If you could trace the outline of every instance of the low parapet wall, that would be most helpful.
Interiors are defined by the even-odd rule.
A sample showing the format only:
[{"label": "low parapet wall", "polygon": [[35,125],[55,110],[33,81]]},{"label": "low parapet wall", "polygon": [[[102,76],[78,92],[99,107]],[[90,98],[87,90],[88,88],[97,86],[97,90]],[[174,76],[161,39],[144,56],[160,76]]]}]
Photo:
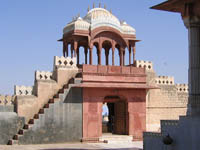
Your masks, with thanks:
[{"label": "low parapet wall", "polygon": [[145,68],[145,70],[149,71],[153,71],[153,63],[151,61],[137,60],[136,59],[136,64],[135,64],[137,68]]},{"label": "low parapet wall", "polygon": [[178,92],[188,93],[189,90],[188,85],[189,84],[177,84],[175,85],[176,87]]},{"label": "low parapet wall", "polygon": [[155,83],[159,85],[174,85],[174,77],[170,76],[159,76],[155,78]]},{"label": "low parapet wall", "polygon": [[7,95],[0,95],[0,105],[13,105],[14,103],[15,96]]},{"label": "low parapet wall", "polygon": [[0,112],[14,112],[14,108],[15,96],[5,95],[0,95]]},{"label": "low parapet wall", "polygon": [[129,67],[123,66],[110,66],[94,65],[85,65],[85,64],[81,67],[83,68],[82,72],[85,73],[91,73],[96,74],[94,73],[109,75],[137,75],[137,74],[141,75],[145,75],[145,69],[141,68],[134,67],[128,66]]},{"label": "low parapet wall", "polygon": [[83,82],[106,82],[113,83],[111,82],[120,83],[146,83],[146,78],[145,69],[143,68],[139,68],[128,66],[130,67],[120,66],[106,66],[96,65],[98,66],[92,65],[83,65],[82,68],[83,78]]}]

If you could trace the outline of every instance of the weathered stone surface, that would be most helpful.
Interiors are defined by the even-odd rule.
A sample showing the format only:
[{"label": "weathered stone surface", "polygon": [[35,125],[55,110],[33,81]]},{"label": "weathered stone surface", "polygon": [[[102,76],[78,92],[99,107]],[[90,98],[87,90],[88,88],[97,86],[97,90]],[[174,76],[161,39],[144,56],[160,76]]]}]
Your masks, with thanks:
[{"label": "weathered stone surface", "polygon": [[20,137],[19,140],[19,144],[33,144],[50,143],[54,143],[72,141],[79,141],[82,137],[82,89],[80,88],[72,88],[69,90],[65,90],[65,92],[62,97],[60,101],[56,101],[55,103],[51,104],[49,104],[49,108],[45,109],[44,110],[44,114],[39,114],[39,119],[35,121],[34,125],[28,130],[24,132],[24,136]]},{"label": "weathered stone surface", "polygon": [[0,105],[0,113],[3,112],[14,112],[14,105]]},{"label": "weathered stone surface", "polygon": [[20,117],[18,117],[16,113],[12,112],[0,112],[0,144],[7,144],[9,139],[12,139],[13,135],[17,134],[16,133],[19,129],[20,128],[24,125],[24,118]]},{"label": "weathered stone surface", "polygon": [[174,78],[172,77],[163,76],[157,77],[155,72],[153,71],[147,71],[147,81],[148,85],[153,85],[158,87],[158,89],[154,89],[150,90],[147,94],[146,109],[147,122],[146,127],[147,125],[147,131],[160,131],[160,120],[177,119],[179,119],[180,114],[181,115],[186,115],[188,100],[188,94],[187,90],[181,90],[180,92],[180,88],[185,89],[183,88],[187,89],[186,87],[187,85],[183,86],[181,86],[185,84],[174,84]]}]

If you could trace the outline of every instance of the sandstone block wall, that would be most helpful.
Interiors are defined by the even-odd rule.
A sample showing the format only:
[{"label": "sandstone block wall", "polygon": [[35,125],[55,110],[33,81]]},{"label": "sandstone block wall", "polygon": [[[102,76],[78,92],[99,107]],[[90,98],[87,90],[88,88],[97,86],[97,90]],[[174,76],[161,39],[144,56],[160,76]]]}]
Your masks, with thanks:
[{"label": "sandstone block wall", "polygon": [[174,79],[173,77],[167,76],[157,76],[154,70],[150,70],[146,69],[148,86],[149,85],[157,87],[157,89],[152,89],[147,92],[146,105],[146,113],[147,113],[146,117],[147,127],[147,131],[159,131],[160,129],[160,120],[174,120],[179,119],[179,116],[186,115],[187,110],[188,96],[188,88],[187,84],[175,84]]}]

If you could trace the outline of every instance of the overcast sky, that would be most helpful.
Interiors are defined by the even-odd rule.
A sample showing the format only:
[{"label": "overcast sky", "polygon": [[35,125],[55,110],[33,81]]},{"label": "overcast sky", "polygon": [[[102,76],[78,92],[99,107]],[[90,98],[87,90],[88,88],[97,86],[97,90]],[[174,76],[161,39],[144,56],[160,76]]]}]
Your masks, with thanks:
[{"label": "overcast sky", "polygon": [[112,9],[112,13],[121,20],[125,20],[130,25],[136,29],[136,38],[142,41],[136,44],[136,60],[144,60],[153,61],[154,69],[158,75],[166,75],[175,77],[175,83],[187,83],[188,55],[188,51],[187,31],[182,21],[180,14],[166,12],[149,9],[152,6],[164,1],[162,0],[82,0],[33,0],[35,1],[20,0],[16,1],[12,0],[1,0],[0,5],[0,86],[0,94],[13,94],[14,85],[24,85],[29,86],[33,85],[34,79],[34,70],[52,71],[53,67],[53,56],[62,56],[62,43],[56,41],[62,37],[62,31],[65,25],[72,20],[73,17],[80,13],[80,17],[84,17],[87,13],[88,6],[92,7],[93,1],[97,6],[100,1],[102,5],[106,4],[108,10]]}]

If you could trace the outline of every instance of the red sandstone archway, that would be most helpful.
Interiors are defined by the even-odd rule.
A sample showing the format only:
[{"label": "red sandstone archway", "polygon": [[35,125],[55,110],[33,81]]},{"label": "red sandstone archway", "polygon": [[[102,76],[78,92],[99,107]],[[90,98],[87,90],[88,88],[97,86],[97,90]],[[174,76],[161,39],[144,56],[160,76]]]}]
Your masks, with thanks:
[{"label": "red sandstone archway", "polygon": [[[134,140],[138,139],[142,139],[142,132],[145,131],[146,127],[146,90],[144,89],[122,89],[102,88],[83,88],[83,140],[97,139],[102,136],[102,106],[105,101],[105,98],[107,95],[116,96],[122,97],[121,100],[125,100],[127,101],[126,114],[126,120],[125,127],[126,125],[126,130],[125,134],[130,135],[132,135]],[[117,129],[120,134],[121,129],[120,125],[116,125]]]},{"label": "red sandstone archway", "polygon": [[108,118],[109,120],[107,124],[107,131],[111,133],[116,134],[127,135],[128,133],[128,125],[127,127],[128,121],[128,104],[126,99],[125,98],[121,98],[118,96],[106,96],[104,99],[103,103],[107,103],[108,111],[109,109],[109,114]]}]

